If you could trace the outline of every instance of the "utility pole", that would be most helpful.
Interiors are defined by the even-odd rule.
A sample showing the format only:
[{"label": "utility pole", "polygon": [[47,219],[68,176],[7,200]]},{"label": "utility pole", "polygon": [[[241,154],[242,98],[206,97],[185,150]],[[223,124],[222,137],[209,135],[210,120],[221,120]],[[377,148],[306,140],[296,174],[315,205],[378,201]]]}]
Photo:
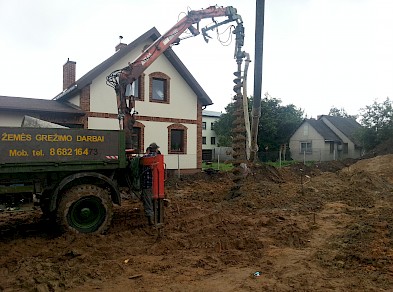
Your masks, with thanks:
[{"label": "utility pole", "polygon": [[250,161],[257,161],[258,157],[257,155],[258,151],[258,131],[259,119],[261,115],[261,106],[262,74],[263,48],[264,19],[265,0],[256,0],[256,10],[255,33],[255,49],[254,76],[254,87],[253,102],[252,111],[251,138]]}]

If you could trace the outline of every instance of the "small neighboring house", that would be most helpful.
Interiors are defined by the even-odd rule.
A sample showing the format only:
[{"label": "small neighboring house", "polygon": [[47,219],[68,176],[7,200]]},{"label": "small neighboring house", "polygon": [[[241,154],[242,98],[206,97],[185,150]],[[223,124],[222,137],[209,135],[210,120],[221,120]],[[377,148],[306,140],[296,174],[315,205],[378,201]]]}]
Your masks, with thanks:
[{"label": "small neighboring house", "polygon": [[220,112],[211,111],[203,110],[202,113],[202,157],[203,161],[212,161],[215,156],[214,154],[216,146],[217,148],[218,139],[214,130],[214,123],[220,118],[221,114]]},{"label": "small neighboring house", "polygon": [[326,161],[349,158],[359,158],[362,154],[362,147],[360,141],[356,138],[358,133],[362,126],[352,118],[346,118],[323,115],[315,119],[305,119],[302,123],[290,138],[289,146],[292,159],[299,161]]},{"label": "small neighboring house", "polygon": [[[134,147],[141,152],[152,142],[156,142],[160,147],[161,152],[166,155],[165,161],[168,170],[174,170],[181,169],[183,173],[194,172],[202,167],[202,108],[212,104],[211,100],[172,49],[168,49],[149,67],[135,83],[137,99],[135,109],[138,113],[136,122],[134,126]],[[76,62],[68,60],[63,67],[63,91],[51,101],[31,100],[37,102],[36,107],[48,109],[44,114],[32,115],[36,117],[55,123],[60,116],[61,108],[66,107],[75,110],[70,116],[70,123],[89,129],[119,129],[117,102],[114,89],[106,85],[106,77],[115,70],[123,68],[138,57],[145,47],[161,36],[156,28],[152,28],[128,45],[121,43],[116,47],[116,53],[80,78],[75,81]],[[18,101],[21,115],[25,115],[30,106]],[[8,117],[10,121],[12,117]]]},{"label": "small neighboring house", "polygon": [[15,127],[20,127],[25,115],[31,116],[40,119],[53,122],[55,123],[74,128],[83,127],[82,121],[85,112],[78,107],[70,103],[65,102],[63,103],[52,100],[37,99],[7,96],[0,96],[0,126]]}]

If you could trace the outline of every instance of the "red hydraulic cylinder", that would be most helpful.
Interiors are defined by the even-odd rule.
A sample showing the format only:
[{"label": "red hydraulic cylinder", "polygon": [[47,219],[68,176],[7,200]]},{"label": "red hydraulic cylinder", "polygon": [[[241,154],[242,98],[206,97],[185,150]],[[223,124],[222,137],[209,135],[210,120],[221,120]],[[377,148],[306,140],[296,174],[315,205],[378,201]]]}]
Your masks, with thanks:
[{"label": "red hydraulic cylinder", "polygon": [[141,164],[145,166],[149,166],[151,168],[152,172],[152,187],[153,199],[164,199],[165,194],[164,193],[164,183],[165,177],[164,170],[165,172],[164,161],[164,156],[160,154],[155,155],[157,156],[145,157],[141,158]]}]

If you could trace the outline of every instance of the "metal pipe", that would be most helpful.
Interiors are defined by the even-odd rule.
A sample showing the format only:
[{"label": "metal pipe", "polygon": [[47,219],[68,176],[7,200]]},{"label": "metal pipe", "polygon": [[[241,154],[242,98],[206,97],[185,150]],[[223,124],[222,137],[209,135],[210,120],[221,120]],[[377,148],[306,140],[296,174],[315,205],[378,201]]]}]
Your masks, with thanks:
[{"label": "metal pipe", "polygon": [[256,0],[256,12],[255,35],[255,53],[254,60],[255,58],[254,67],[254,88],[252,116],[251,135],[251,150],[250,161],[257,161],[258,143],[258,132],[259,120],[261,113],[261,101],[262,79],[262,71],[263,49],[264,18],[264,14],[265,0]]}]

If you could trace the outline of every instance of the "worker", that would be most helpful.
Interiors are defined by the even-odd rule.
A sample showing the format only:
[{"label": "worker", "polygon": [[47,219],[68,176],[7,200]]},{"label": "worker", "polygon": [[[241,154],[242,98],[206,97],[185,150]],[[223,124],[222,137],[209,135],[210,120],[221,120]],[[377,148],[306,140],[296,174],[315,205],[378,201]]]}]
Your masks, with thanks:
[{"label": "worker", "polygon": [[[153,215],[154,217],[153,205],[153,201],[152,182],[153,184],[152,171],[150,166],[143,166],[142,173],[142,195],[141,197],[144,208],[144,211],[150,226],[154,224]],[[152,142],[146,150],[144,157],[150,157],[155,156],[160,153],[158,149],[159,147],[156,143]]]}]

